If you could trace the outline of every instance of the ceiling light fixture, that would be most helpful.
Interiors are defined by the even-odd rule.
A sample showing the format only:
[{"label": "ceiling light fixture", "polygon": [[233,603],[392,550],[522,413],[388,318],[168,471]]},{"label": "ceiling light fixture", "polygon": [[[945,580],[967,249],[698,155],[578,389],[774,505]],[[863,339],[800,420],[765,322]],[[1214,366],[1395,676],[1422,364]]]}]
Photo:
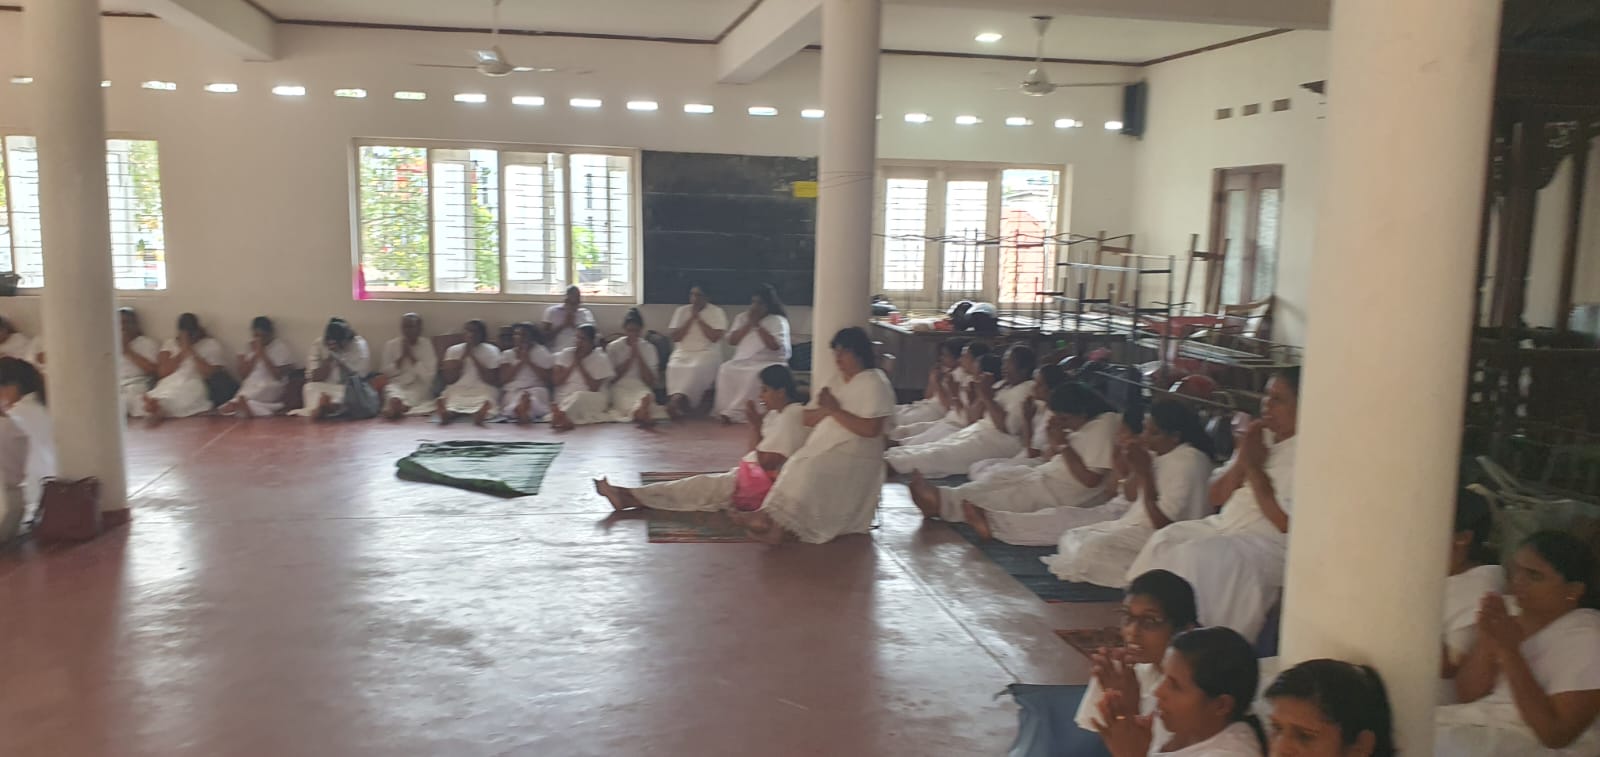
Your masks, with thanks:
[{"label": "ceiling light fixture", "polygon": [[280,85],[272,88],[272,94],[280,96],[291,97],[300,97],[305,95],[306,91],[305,87],[296,85]]},{"label": "ceiling light fixture", "polygon": [[991,44],[999,41],[1004,38],[1002,34],[995,32],[985,32],[977,34],[974,40],[980,43]]},{"label": "ceiling light fixture", "polygon": [[932,117],[925,113],[917,112],[905,114],[904,118],[905,122],[913,124],[923,124],[931,121]]},{"label": "ceiling light fixture", "polygon": [[454,95],[453,100],[458,103],[471,104],[481,104],[487,102],[487,95],[483,93],[459,93]]},{"label": "ceiling light fixture", "polygon": [[167,81],[152,80],[141,83],[141,87],[145,89],[159,91],[173,91],[177,89],[176,83]]},{"label": "ceiling light fixture", "polygon": [[747,109],[747,113],[751,116],[758,117],[772,117],[778,115],[778,109],[770,106],[752,106]]},{"label": "ceiling light fixture", "polygon": [[635,101],[628,101],[626,104],[627,109],[631,111],[646,112],[658,111],[659,106],[656,101],[650,101],[639,100]]},{"label": "ceiling light fixture", "polygon": [[203,90],[210,93],[217,93],[221,94],[230,93],[237,93],[239,88],[236,83],[217,82],[204,85]]},{"label": "ceiling light fixture", "polygon": [[1068,118],[1064,118],[1060,119],[1057,119],[1054,124],[1057,129],[1066,129],[1082,127],[1083,123],[1074,119]]},{"label": "ceiling light fixture", "polygon": [[334,96],[340,98],[361,99],[367,97],[367,90],[359,88],[343,88],[334,90]]},{"label": "ceiling light fixture", "polygon": [[800,114],[802,118],[809,119],[820,119],[824,117],[825,111],[821,109],[816,109],[803,109]]},{"label": "ceiling light fixture", "polygon": [[101,85],[102,88],[108,88],[112,86],[112,82],[109,80],[102,80]]},{"label": "ceiling light fixture", "polygon": [[419,101],[426,100],[427,96],[426,93],[417,91],[396,91],[393,96],[395,100]]},{"label": "ceiling light fixture", "polygon": [[544,105],[546,101],[543,96],[514,96],[511,103],[516,106],[531,107],[539,107]]},{"label": "ceiling light fixture", "polygon": [[34,78],[30,76],[14,76],[10,78],[10,83],[16,85],[25,85],[34,83]]},{"label": "ceiling light fixture", "polygon": [[974,115],[960,115],[955,118],[955,124],[966,126],[976,125],[981,123],[981,119]]},{"label": "ceiling light fixture", "polygon": [[714,113],[715,109],[713,105],[707,104],[692,103],[683,105],[683,112],[690,114],[709,114]]},{"label": "ceiling light fixture", "polygon": [[1124,122],[1113,120],[1105,122],[1104,127],[1107,131],[1121,131],[1124,127]]},{"label": "ceiling light fixture", "polygon": [[1005,119],[1005,125],[1012,127],[1024,127],[1033,125],[1033,121],[1025,117],[1017,116],[1013,116]]},{"label": "ceiling light fixture", "polygon": [[603,101],[599,99],[591,98],[573,98],[569,100],[569,105],[574,108],[587,109],[597,109],[602,107]]}]

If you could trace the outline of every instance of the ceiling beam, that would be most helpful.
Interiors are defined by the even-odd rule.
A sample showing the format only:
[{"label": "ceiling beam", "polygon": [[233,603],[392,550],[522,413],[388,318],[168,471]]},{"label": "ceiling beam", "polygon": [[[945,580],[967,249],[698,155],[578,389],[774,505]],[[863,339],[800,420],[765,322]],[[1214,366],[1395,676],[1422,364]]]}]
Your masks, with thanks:
[{"label": "ceiling beam", "polygon": [[246,60],[263,61],[276,59],[277,55],[276,22],[250,0],[140,0],[144,9],[168,23]]},{"label": "ceiling beam", "polygon": [[[1034,15],[1089,16],[1177,22],[1217,24],[1292,29],[1328,29],[1332,0],[990,0],[983,5],[986,10]],[[888,0],[897,4],[973,8],[973,0]]]},{"label": "ceiling beam", "polygon": [[759,0],[748,12],[723,34],[717,44],[718,76],[722,83],[742,84],[755,81],[804,48],[819,41],[821,34],[821,0]]}]

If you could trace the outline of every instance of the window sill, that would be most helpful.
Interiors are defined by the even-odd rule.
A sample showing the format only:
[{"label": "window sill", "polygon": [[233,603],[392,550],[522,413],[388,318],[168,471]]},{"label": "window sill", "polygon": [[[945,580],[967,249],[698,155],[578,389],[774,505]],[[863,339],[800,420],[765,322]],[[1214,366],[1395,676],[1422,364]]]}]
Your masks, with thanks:
[{"label": "window sill", "polygon": [[[351,299],[355,302],[425,302],[449,304],[476,304],[509,305],[529,304],[550,305],[562,303],[565,298],[561,295],[482,295],[384,292],[370,294],[366,299]],[[637,297],[630,296],[616,297],[607,297],[583,295],[583,304],[634,306],[642,304]]]}]

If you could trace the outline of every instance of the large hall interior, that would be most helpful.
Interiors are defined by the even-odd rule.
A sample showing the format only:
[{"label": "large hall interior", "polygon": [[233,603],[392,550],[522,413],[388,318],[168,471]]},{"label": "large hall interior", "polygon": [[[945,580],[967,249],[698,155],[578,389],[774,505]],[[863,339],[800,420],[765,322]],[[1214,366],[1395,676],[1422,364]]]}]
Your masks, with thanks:
[{"label": "large hall interior", "polygon": [[0,754],[24,757],[811,755],[1600,757],[1600,3],[1575,0],[9,0],[0,19]]}]

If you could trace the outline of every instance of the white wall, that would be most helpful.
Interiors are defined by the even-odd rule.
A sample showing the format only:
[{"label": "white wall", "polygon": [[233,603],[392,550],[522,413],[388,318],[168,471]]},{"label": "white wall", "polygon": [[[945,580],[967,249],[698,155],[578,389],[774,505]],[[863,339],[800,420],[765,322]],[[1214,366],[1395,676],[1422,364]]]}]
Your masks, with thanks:
[{"label": "white wall", "polygon": [[[395,137],[631,147],[645,149],[809,156],[817,152],[818,123],[798,118],[800,108],[819,106],[816,53],[803,53],[755,85],[716,85],[714,48],[707,46],[523,37],[502,40],[513,61],[594,69],[589,75],[519,75],[493,81],[468,71],[415,67],[412,63],[461,63],[483,37],[440,33],[280,27],[282,61],[245,64],[151,19],[108,19],[104,22],[109,130],[160,140],[170,289],[123,298],[143,311],[149,330],[167,336],[178,312],[195,311],[218,334],[237,344],[254,314],[270,314],[296,349],[307,346],[330,315],[342,315],[375,342],[392,335],[399,315],[413,308],[429,318],[431,332],[447,331],[471,316],[501,322],[536,318],[543,305],[470,302],[352,301],[349,147],[355,137]],[[1117,88],[1070,90],[1046,99],[997,90],[1015,82],[1025,65],[940,58],[889,56],[883,61],[880,155],[899,158],[1070,164],[1075,189],[1070,214],[1080,229],[1128,229],[1136,141],[1092,127],[1121,115]],[[25,13],[0,13],[0,74],[27,71]],[[28,128],[32,87],[0,84],[0,128]],[[1063,66],[1051,73],[1062,81],[1137,79],[1136,68]],[[0,303],[0,311],[34,329],[38,299],[26,296]],[[600,112],[575,111],[564,104],[573,96],[602,97],[607,106]],[[512,109],[513,94],[545,95],[549,104],[541,109]],[[206,95],[199,87],[209,81],[238,82],[239,95]],[[269,95],[276,84],[301,84],[311,93],[301,100]],[[488,92],[490,104],[475,106],[450,102],[452,93]],[[630,98],[660,101],[657,113],[631,113],[621,107]],[[691,117],[680,111],[684,102],[715,103],[716,115]],[[335,100],[330,91],[341,86],[366,88],[368,100]],[[776,119],[750,119],[743,110],[759,103],[783,110]],[[397,102],[389,94],[401,88],[427,91],[428,102]],[[618,326],[623,307],[596,307],[603,328]],[[136,83],[151,79],[176,81],[176,92],[142,91]],[[1049,125],[1060,116],[1086,121],[1092,128],[1058,131]],[[914,127],[902,122],[906,111],[930,112],[936,122]],[[1002,126],[1006,115],[1031,116],[1038,125],[1024,130]],[[979,127],[957,127],[952,118],[968,112],[986,119]],[[646,319],[661,325],[671,308],[647,307]],[[809,332],[809,312],[797,309],[796,330]]]},{"label": "white wall", "polygon": [[[1306,322],[1307,279],[1314,238],[1320,176],[1324,108],[1321,97],[1298,85],[1326,78],[1326,32],[1296,31],[1149,67],[1150,96],[1148,128],[1137,154],[1133,220],[1140,250],[1152,254],[1186,255],[1191,234],[1200,234],[1202,250],[1209,236],[1213,169],[1263,164],[1284,164],[1284,181],[1274,338],[1293,344],[1303,344]],[[1204,264],[1195,266],[1190,301],[1201,303]],[[1270,103],[1281,98],[1291,98],[1291,110],[1273,113]],[[1261,114],[1242,117],[1242,106],[1260,103]],[[1233,108],[1232,119],[1215,120],[1218,108]]]}]

